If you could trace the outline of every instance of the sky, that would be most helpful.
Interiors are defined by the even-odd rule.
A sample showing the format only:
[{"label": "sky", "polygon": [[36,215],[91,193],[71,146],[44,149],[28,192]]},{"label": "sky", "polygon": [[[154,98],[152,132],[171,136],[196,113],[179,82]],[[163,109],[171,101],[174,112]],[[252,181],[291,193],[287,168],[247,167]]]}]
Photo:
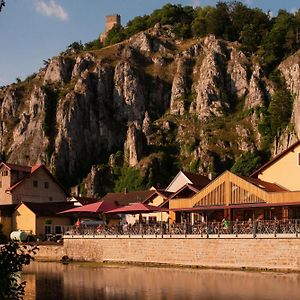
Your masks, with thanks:
[{"label": "sky", "polygon": [[[149,14],[155,9],[160,8],[167,3],[197,6],[215,5],[218,1],[208,0],[183,0],[179,1],[149,0],[6,0],[6,5],[0,13],[0,86],[6,85],[16,81],[16,78],[24,79],[28,76],[38,71],[43,65],[43,61],[57,55],[66,49],[68,45],[75,41],[81,41],[84,43],[96,39],[105,27],[105,16],[117,13],[121,15],[121,21],[123,25],[136,16]],[[240,0],[251,7],[258,7],[266,11],[270,10],[275,15],[279,9],[285,9],[292,12],[296,10],[300,7],[299,0]]]}]

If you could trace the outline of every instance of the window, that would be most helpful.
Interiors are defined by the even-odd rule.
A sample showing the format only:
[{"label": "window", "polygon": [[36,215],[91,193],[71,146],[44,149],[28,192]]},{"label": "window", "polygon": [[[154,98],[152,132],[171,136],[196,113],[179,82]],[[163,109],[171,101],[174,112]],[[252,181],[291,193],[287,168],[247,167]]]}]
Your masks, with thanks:
[{"label": "window", "polygon": [[35,180],[33,182],[33,187],[38,187],[38,182],[39,181]]},{"label": "window", "polygon": [[62,234],[62,226],[60,225],[56,225],[55,228],[55,234]]},{"label": "window", "polygon": [[52,197],[49,197],[49,200],[50,202],[54,200],[53,199]]},{"label": "window", "polygon": [[8,176],[8,171],[2,171],[1,174],[3,176]]},{"label": "window", "polygon": [[44,230],[45,234],[45,235],[53,233],[52,232],[51,228],[52,230],[52,225],[45,225],[45,232]]},{"label": "window", "polygon": [[300,153],[297,153],[297,163],[299,167],[300,165]]},{"label": "window", "polygon": [[2,181],[0,181],[0,188],[2,188]]},{"label": "window", "polygon": [[49,182],[44,182],[44,186],[47,190],[49,187]]}]

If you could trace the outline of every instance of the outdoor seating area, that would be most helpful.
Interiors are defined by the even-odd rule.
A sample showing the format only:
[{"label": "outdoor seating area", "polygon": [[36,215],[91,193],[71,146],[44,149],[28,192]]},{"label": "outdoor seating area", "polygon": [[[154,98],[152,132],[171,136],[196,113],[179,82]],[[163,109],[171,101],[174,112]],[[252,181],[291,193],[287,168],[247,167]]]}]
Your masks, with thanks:
[{"label": "outdoor seating area", "polygon": [[293,235],[297,238],[300,233],[300,219],[292,219],[290,220],[264,220],[256,221],[249,220],[245,222],[243,221],[201,222],[192,224],[187,222],[181,223],[174,223],[169,226],[169,224],[164,222],[151,224],[136,223],[132,225],[128,224],[110,226],[104,225],[93,226],[89,225],[83,225],[79,227],[75,226],[65,234],[71,236],[106,236],[110,237],[131,236],[155,236],[159,237],[168,236],[190,236],[197,235],[203,237],[208,237],[212,236],[216,237],[225,236],[245,237],[245,234],[254,238],[259,235],[274,236]]}]

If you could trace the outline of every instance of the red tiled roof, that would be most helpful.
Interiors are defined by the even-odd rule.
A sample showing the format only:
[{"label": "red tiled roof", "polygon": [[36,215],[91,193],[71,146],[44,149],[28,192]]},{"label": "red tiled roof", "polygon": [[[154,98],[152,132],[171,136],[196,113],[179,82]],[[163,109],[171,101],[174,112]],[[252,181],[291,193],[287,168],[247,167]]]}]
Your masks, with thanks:
[{"label": "red tiled roof", "polygon": [[127,205],[130,203],[138,202],[142,202],[146,200],[153,195],[157,193],[156,190],[147,190],[143,191],[136,191],[124,193],[109,193],[105,195],[105,196],[101,198],[101,201],[104,201],[112,203],[116,203],[119,205]]},{"label": "red tiled roof", "polygon": [[288,190],[274,183],[272,183],[260,180],[260,179],[243,176],[239,176],[242,178],[252,184],[253,184],[258,187],[268,192],[283,192],[288,191]]},{"label": "red tiled roof", "polygon": [[209,184],[212,181],[205,176],[199,174],[195,174],[183,171],[182,171],[185,176],[191,181],[193,185],[200,187],[202,187],[202,188]]},{"label": "red tiled roof", "polygon": [[285,150],[283,151],[272,159],[262,166],[257,170],[250,175],[250,177],[258,177],[259,174],[268,167],[275,163],[277,161],[291,151],[295,148],[300,144],[300,140],[293,144]]},{"label": "red tiled roof", "polygon": [[71,202],[53,202],[41,203],[27,202],[23,202],[19,204],[17,208],[21,205],[23,204],[26,206],[33,212],[38,216],[48,216],[55,217],[57,213],[62,211],[65,210],[70,209],[75,207],[73,203]]}]

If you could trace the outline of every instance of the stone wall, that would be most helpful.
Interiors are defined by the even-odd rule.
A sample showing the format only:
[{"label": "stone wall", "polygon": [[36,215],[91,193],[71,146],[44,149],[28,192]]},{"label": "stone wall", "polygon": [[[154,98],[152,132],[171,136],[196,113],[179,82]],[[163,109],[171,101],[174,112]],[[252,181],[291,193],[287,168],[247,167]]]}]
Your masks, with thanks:
[{"label": "stone wall", "polygon": [[[64,240],[64,244],[59,251],[55,247],[53,253],[53,259],[60,255],[67,255],[75,260],[86,261],[97,261],[143,263],[153,263],[179,265],[220,268],[243,268],[289,270],[295,270],[300,271],[300,238],[260,239],[261,238],[253,239],[220,239],[186,238],[147,238],[81,238],[75,239],[69,238]],[[45,250],[41,248],[37,257],[49,255],[52,258],[52,250]]]}]

